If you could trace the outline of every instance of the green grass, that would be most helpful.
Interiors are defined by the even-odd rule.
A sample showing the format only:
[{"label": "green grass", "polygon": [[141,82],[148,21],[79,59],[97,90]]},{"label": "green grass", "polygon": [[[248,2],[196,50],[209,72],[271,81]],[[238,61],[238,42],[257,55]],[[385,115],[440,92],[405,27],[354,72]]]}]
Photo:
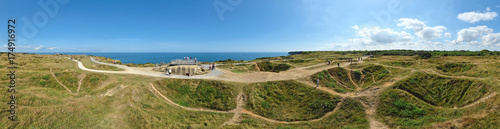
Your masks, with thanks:
[{"label": "green grass", "polygon": [[417,128],[430,125],[436,122],[442,122],[453,119],[458,118],[462,116],[464,111],[462,110],[444,109],[440,109],[433,106],[425,102],[414,96],[409,93],[399,89],[387,89],[381,93],[379,106],[377,108],[377,114],[379,121],[385,121],[385,124],[393,128]]},{"label": "green grass", "polygon": [[257,62],[257,66],[259,67],[260,71],[274,72],[279,73],[279,72],[288,70],[292,67],[290,65],[286,64],[279,64],[268,62]]},{"label": "green grass", "polygon": [[460,107],[471,103],[480,98],[486,94],[488,90],[488,86],[480,82],[472,80],[465,79],[461,79],[447,78],[434,75],[418,72],[407,79],[399,81],[393,87],[404,90],[429,103],[433,105],[447,107]]},{"label": "green grass", "polygon": [[393,66],[408,67],[409,67],[415,64],[415,62],[409,61],[395,61],[391,62],[386,62],[382,64],[385,64]]},{"label": "green grass", "polygon": [[438,68],[436,69],[443,71],[443,72],[456,73],[464,72],[469,70],[473,68],[474,67],[476,66],[472,64],[456,63],[445,63],[447,64],[443,64],[435,67]]},{"label": "green grass", "polygon": [[336,105],[340,100],[340,96],[334,96],[324,92],[321,92],[296,81],[277,81],[275,82],[269,82],[252,84],[251,86],[246,88],[246,92],[249,94],[248,101],[246,105],[246,109],[263,116],[272,119],[284,121],[298,121],[314,119],[318,118],[333,110],[336,106]]},{"label": "green grass", "polygon": [[[355,70],[351,72],[341,67],[337,68],[333,68],[316,73],[310,76],[311,81],[317,84],[317,79],[321,80],[320,81],[320,85],[324,87],[328,87],[338,92],[342,93],[355,91],[357,88],[355,84],[364,88],[381,81],[389,77],[390,75],[389,71],[385,67],[378,65],[369,65],[362,69],[363,72],[357,71]],[[351,76],[347,75],[351,73]]]},{"label": "green grass", "polygon": [[[99,70],[114,71],[123,71],[125,70],[114,66],[104,65],[93,62],[90,61],[90,57],[85,57],[87,58],[81,58],[81,60],[80,60],[85,67],[91,69]],[[108,60],[107,62],[111,61],[112,64],[112,60],[110,59],[106,59]],[[116,64],[122,64],[120,63],[122,62],[118,63]],[[101,59],[100,61],[102,61]]]},{"label": "green grass", "polygon": [[235,98],[237,94],[233,85],[232,85],[218,81],[204,80],[187,80],[167,79],[163,79],[155,83],[162,94],[166,96],[176,103],[188,107],[199,107],[212,109],[216,110],[227,111],[236,108]]},{"label": "green grass", "polygon": [[369,65],[368,67],[364,68],[362,72],[363,72],[364,76],[364,83],[363,87],[366,87],[371,86],[372,83],[375,83],[387,78],[391,75],[390,74],[389,70],[382,66],[378,65]]},{"label": "green grass", "polygon": [[216,67],[218,68],[227,69],[234,73],[246,73],[254,71],[257,71],[257,68],[255,64],[240,64],[226,63],[226,64],[218,66]]},{"label": "green grass", "polygon": [[369,128],[369,124],[365,112],[365,110],[359,101],[351,98],[346,98],[340,106],[339,110],[319,121],[311,122],[305,122],[294,124],[280,124],[268,122],[258,118],[252,117],[246,114],[242,114],[242,122],[238,125],[227,125],[222,128],[232,128],[236,129],[243,128],[293,128],[306,129],[313,128],[336,129],[364,129]]},{"label": "green grass", "polygon": [[[324,70],[315,74],[311,75],[311,79],[316,85],[317,83],[317,79],[321,80],[320,81],[320,86],[325,87],[327,87],[336,91],[337,92],[344,93],[354,91],[355,87],[350,80],[348,80],[347,74],[345,70],[346,69],[340,68],[332,68],[334,69]],[[339,78],[343,80],[340,80],[334,79],[333,76],[337,77],[335,78]],[[347,85],[351,87],[347,87],[344,85]],[[340,74],[337,73],[341,72],[340,73]]]}]

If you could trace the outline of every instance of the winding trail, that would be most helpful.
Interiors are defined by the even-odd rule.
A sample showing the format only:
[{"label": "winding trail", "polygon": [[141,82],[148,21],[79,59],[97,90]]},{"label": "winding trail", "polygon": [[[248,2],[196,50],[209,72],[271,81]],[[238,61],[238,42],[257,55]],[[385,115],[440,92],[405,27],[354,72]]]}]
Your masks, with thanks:
[{"label": "winding trail", "polygon": [[81,87],[82,82],[86,76],[84,73],[83,76],[78,83],[77,94],[78,94]]},{"label": "winding trail", "polygon": [[[304,78],[309,76],[320,71],[328,69],[337,67],[337,65],[327,65],[322,63],[317,65],[325,65],[325,66],[310,70],[304,70],[307,68],[312,66],[302,67],[296,68],[285,71],[279,73],[269,72],[261,72],[243,73],[245,74],[238,73],[234,73],[228,70],[218,68],[214,70],[207,74],[203,75],[186,76],[182,75],[167,75],[162,72],[158,72],[151,70],[153,68],[142,68],[130,67],[122,65],[106,63],[97,61],[92,58],[91,57],[91,61],[96,63],[118,67],[124,69],[124,71],[110,71],[89,69],[84,66],[80,61],[74,60],[73,61],[77,62],[79,68],[85,71],[95,72],[102,73],[125,74],[132,74],[148,76],[155,77],[172,78],[189,79],[205,79],[220,80],[238,82],[265,82],[270,81],[291,80],[300,78]],[[345,62],[340,64],[340,67],[345,67],[349,65],[349,63]],[[361,63],[364,61],[354,62],[357,63]]]},{"label": "winding trail", "polygon": [[242,110],[244,110],[244,106],[246,99],[244,95],[243,91],[240,91],[240,92],[237,97],[236,102],[237,100],[237,106],[234,110],[229,111],[234,113],[233,117],[229,120],[223,123],[225,124],[222,125],[238,124],[240,121],[241,114],[243,113]]},{"label": "winding trail", "polygon": [[291,122],[285,121],[280,121],[267,118],[254,113],[249,111],[245,109],[243,109],[243,112],[252,116],[255,117],[265,120],[269,122],[285,124],[293,124],[305,122],[312,122],[319,121],[329,116],[335,112],[338,111],[341,106],[341,105],[343,101],[342,101],[338,103],[337,104],[337,105],[334,110],[327,113],[321,117],[317,119],[314,119],[306,121],[295,121]]},{"label": "winding trail", "polygon": [[69,92],[72,94],[73,94],[73,92],[58,80],[54,73],[52,72],[52,68],[50,68],[50,72],[52,76],[53,76],[56,81],[57,82],[62,86]]},{"label": "winding trail", "polygon": [[466,105],[462,107],[458,108],[459,109],[467,108],[478,104],[487,100],[488,99],[497,95],[497,92],[494,92],[486,96],[481,98],[482,99],[479,99],[472,103],[468,105]]}]

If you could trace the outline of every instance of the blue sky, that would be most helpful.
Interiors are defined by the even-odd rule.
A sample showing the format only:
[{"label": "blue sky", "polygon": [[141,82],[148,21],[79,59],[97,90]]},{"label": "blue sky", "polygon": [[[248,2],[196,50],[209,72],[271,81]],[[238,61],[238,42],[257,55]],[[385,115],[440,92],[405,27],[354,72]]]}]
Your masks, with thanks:
[{"label": "blue sky", "polygon": [[[457,1],[445,0],[436,1],[426,0],[364,0],[344,1],[322,0],[170,0],[161,1],[157,0],[144,1],[132,0],[122,0],[118,2],[110,0],[3,0],[0,3],[0,17],[4,22],[11,18],[16,18],[17,45],[18,51],[29,52],[187,52],[281,52],[303,50],[364,50],[385,49],[446,50],[500,50],[500,28],[498,14],[500,10],[500,1],[496,0]],[[7,31],[0,31],[0,35],[7,35]],[[7,40],[7,36],[2,36],[0,39]],[[4,44],[2,51],[7,51]]]}]

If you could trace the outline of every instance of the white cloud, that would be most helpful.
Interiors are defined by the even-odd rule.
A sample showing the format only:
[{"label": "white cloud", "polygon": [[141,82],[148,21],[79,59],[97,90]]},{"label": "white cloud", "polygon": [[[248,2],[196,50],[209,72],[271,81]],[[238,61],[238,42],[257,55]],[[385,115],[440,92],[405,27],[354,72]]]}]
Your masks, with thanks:
[{"label": "white cloud", "polygon": [[460,20],[471,23],[475,23],[481,21],[485,21],[492,20],[499,15],[495,12],[490,12],[490,8],[487,8],[485,12],[481,13],[482,12],[467,12],[458,14],[457,18]]},{"label": "white cloud", "polygon": [[414,39],[409,33],[403,31],[399,32],[395,32],[394,30],[388,28],[384,29],[380,29],[380,27],[373,27],[369,28],[365,27],[361,28],[357,26],[352,27],[357,30],[358,37],[359,36],[363,38],[357,39],[351,39],[351,41],[352,41],[365,44],[388,44],[398,42],[408,42]]},{"label": "white cloud", "polygon": [[457,34],[457,42],[470,42],[476,40],[484,34],[488,33],[492,33],[490,32],[494,31],[486,26],[475,26],[477,27],[472,27],[460,30]]},{"label": "white cloud", "polygon": [[[457,34],[458,35],[456,40],[450,41],[450,43],[455,45],[459,45],[462,43],[464,43],[475,46],[490,46],[494,45],[496,46],[500,46],[500,33],[492,33],[494,29],[489,28],[486,26],[475,26],[477,27],[472,27],[460,30]],[[482,41],[480,43],[479,39],[480,40]]]},{"label": "white cloud", "polygon": [[407,18],[402,18],[398,20],[400,22],[396,25],[400,26],[404,26],[405,29],[412,29],[416,32],[415,33],[420,39],[429,40],[440,38],[445,29],[446,31],[446,27],[442,26],[438,26],[430,27],[424,24],[426,23],[417,19]]},{"label": "white cloud", "polygon": [[398,25],[396,26],[405,26],[404,29],[412,29],[416,32],[418,31],[422,31],[426,25],[425,24],[425,23],[416,19],[408,18],[402,18],[398,20],[400,22],[396,24]]},{"label": "white cloud", "polygon": [[483,43],[483,45],[493,45],[500,46],[500,33],[490,33],[488,34],[483,36],[481,39]]},{"label": "white cloud", "polygon": [[446,27],[442,26],[429,27],[425,26],[423,30],[415,33],[419,38],[426,40],[430,40],[438,38],[440,38],[444,30],[446,30]]},{"label": "white cloud", "polygon": [[448,38],[451,38],[451,33],[447,32],[443,34],[445,35],[444,36]]}]

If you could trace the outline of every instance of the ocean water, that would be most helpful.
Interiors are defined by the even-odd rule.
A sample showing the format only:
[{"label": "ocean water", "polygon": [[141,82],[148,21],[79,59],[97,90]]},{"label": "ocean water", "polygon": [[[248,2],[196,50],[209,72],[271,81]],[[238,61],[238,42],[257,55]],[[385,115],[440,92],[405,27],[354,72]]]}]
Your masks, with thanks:
[{"label": "ocean water", "polygon": [[[150,63],[158,63],[162,61],[167,63],[174,59],[183,59],[184,57],[188,57],[197,58],[197,60],[202,61],[215,62],[215,61],[231,59],[234,60],[251,60],[262,57],[288,56],[288,52],[221,52],[199,53],[112,53],[90,52],[60,52],[61,54],[74,55],[79,55],[86,54],[84,55],[102,56],[122,61],[122,63],[132,63],[141,64],[149,62]],[[35,53],[38,54],[55,54],[53,53]]]}]

